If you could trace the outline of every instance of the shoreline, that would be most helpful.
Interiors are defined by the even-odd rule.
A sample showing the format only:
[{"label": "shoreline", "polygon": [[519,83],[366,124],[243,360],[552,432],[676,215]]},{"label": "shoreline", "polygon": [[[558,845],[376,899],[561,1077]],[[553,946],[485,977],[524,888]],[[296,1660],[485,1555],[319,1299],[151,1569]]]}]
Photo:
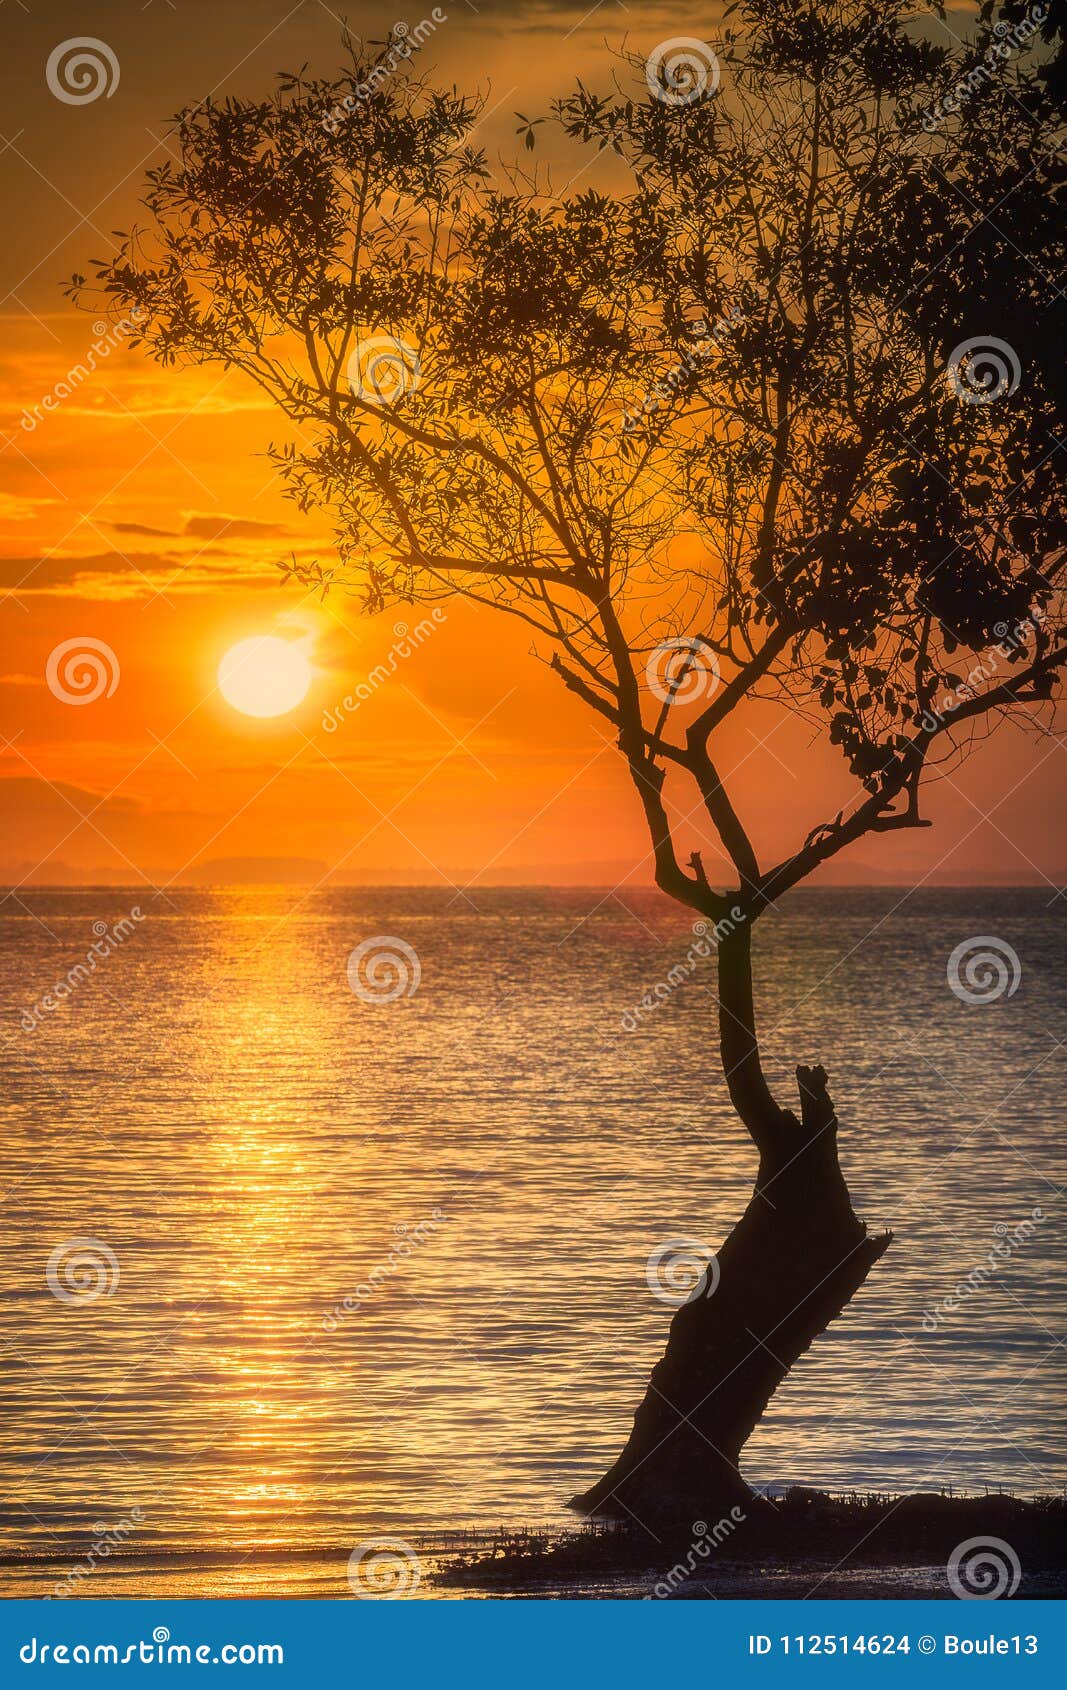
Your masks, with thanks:
[{"label": "shoreline", "polygon": [[[1022,1498],[1001,1492],[961,1497],[938,1493],[839,1495],[796,1487],[737,1521],[697,1522],[652,1534],[598,1522],[575,1526],[455,1528],[410,1533],[404,1540],[416,1556],[420,1573],[401,1590],[361,1593],[418,1600],[564,1600],[957,1599],[947,1569],[953,1554],[972,1539],[990,1545],[996,1560],[984,1567],[1005,1598],[1065,1599],[1067,1593],[1067,1502],[1063,1496]],[[356,1597],[347,1577],[352,1544],[263,1548],[253,1544],[228,1549],[160,1546],[118,1551],[77,1584],[66,1600],[119,1597],[247,1597],[338,1600]],[[48,1597],[70,1572],[75,1553],[0,1557],[0,1597]]]},{"label": "shoreline", "polygon": [[702,1520],[644,1529],[634,1525],[605,1529],[602,1525],[540,1534],[527,1531],[502,1537],[483,1551],[454,1557],[436,1576],[441,1585],[503,1593],[551,1593],[552,1585],[576,1587],[629,1582],[653,1599],[708,1597],[893,1597],[982,1596],[999,1586],[998,1594],[1062,1597],[1067,1591],[1067,1500],[1063,1495],[1023,1499],[1003,1492],[961,1497],[938,1493],[842,1495],[795,1487],[773,1501],[757,1497],[713,1523]]}]

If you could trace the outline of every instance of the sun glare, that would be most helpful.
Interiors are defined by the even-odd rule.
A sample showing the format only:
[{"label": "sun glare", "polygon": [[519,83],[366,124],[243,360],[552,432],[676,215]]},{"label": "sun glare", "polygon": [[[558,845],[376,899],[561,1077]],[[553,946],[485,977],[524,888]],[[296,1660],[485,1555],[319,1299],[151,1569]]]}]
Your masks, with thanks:
[{"label": "sun glare", "polygon": [[218,668],[218,685],[224,699],[235,709],[247,715],[262,718],[274,717],[292,710],[302,702],[308,691],[312,677],[311,665],[300,644],[269,635],[256,635],[238,642],[223,655]]}]

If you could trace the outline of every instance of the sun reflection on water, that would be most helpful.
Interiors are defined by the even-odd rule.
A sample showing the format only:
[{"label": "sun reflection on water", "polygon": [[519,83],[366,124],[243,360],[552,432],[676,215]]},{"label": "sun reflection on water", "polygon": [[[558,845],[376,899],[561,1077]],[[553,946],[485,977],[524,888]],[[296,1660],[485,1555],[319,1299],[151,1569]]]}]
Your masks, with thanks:
[{"label": "sun reflection on water", "polygon": [[[649,1246],[673,1234],[720,1240],[748,1195],[752,1163],[709,1070],[710,996],[698,978],[637,1036],[618,1036],[619,1017],[659,975],[686,927],[649,895],[637,922],[610,905],[583,925],[580,945],[564,941],[592,900],[572,894],[485,894],[477,916],[433,893],[180,892],[177,915],[160,906],[102,992],[85,989],[37,1038],[5,1105],[11,1197],[2,1260],[10,1296],[4,1363],[15,1438],[0,1458],[6,1551],[76,1561],[99,1523],[146,1515],[123,1550],[198,1595],[257,1588],[261,1557],[298,1556],[300,1588],[342,1577],[346,1552],[366,1532],[565,1518],[562,1501],[616,1454],[664,1333],[664,1313],[643,1284]],[[1063,1017],[1054,932],[1020,903],[999,923],[1027,960],[1027,995],[1004,1004],[999,1039],[944,991],[944,958],[961,930],[988,931],[986,911],[935,894],[922,923],[894,920],[835,973],[825,996],[804,995],[878,919],[876,894],[797,902],[766,935],[771,1066],[818,1053],[830,1059],[859,1211],[896,1222],[901,1238],[832,1337],[800,1364],[747,1452],[752,1477],[833,1485],[907,1486],[930,1464],[954,1484],[1013,1483],[1030,1492],[1063,1468],[1050,1382],[1039,1364],[1065,1298],[1058,1212],[1005,1279],[1011,1294],[976,1300],[972,1319],[886,1369],[887,1354],[960,1270],[960,1238],[981,1239],[1040,1202],[1065,1058],[1041,1031]],[[361,938],[396,932],[419,950],[424,974],[417,995],[375,1009],[350,990],[344,961]],[[43,1280],[53,1244],[84,1235],[107,1241],[122,1267],[116,1290],[81,1308],[59,1303]],[[55,971],[52,948],[32,921],[9,917],[0,928],[0,1013],[18,1010],[30,983]],[[34,894],[71,955],[99,910],[99,893]],[[961,1398],[987,1413],[1028,1368],[1033,1376],[983,1432],[961,1441]],[[1041,1061],[1042,1085],[1017,1089],[1009,1111],[1014,1158],[997,1141],[999,1100]],[[931,1167],[968,1131],[975,1151],[931,1183]],[[231,1557],[184,1573],[176,1554]]]}]

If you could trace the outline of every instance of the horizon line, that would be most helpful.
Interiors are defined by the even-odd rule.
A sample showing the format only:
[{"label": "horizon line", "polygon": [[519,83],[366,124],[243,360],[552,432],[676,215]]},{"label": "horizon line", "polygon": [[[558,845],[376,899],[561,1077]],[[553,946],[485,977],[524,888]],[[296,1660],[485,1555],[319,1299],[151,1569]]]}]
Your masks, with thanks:
[{"label": "horizon line", "polygon": [[[24,893],[104,890],[166,892],[232,890],[289,890],[306,892],[353,890],[470,892],[479,890],[522,891],[594,891],[618,894],[626,890],[655,892],[673,902],[653,881],[642,881],[629,887],[600,881],[577,881],[455,882],[349,881],[330,884],[291,880],[227,880],[200,882],[141,882],[89,880],[58,882],[0,882],[0,897],[6,898]],[[1054,889],[1058,894],[1067,889],[1067,870],[1061,886],[1051,879],[1018,881],[997,880],[931,881],[885,880],[805,884],[792,887],[783,896],[812,892],[821,894],[861,890],[948,890],[997,891]],[[724,886],[720,895],[728,896],[738,889]]]}]

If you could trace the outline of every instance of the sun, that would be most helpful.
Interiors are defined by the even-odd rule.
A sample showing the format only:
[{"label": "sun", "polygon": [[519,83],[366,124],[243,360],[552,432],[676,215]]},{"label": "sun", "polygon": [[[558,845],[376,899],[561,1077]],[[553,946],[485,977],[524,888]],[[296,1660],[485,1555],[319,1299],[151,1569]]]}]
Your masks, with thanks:
[{"label": "sun", "polygon": [[225,652],[218,667],[218,686],[223,697],[236,711],[263,719],[280,715],[295,709],[305,698],[312,680],[312,669],[301,644],[270,635],[256,635],[240,641]]}]

